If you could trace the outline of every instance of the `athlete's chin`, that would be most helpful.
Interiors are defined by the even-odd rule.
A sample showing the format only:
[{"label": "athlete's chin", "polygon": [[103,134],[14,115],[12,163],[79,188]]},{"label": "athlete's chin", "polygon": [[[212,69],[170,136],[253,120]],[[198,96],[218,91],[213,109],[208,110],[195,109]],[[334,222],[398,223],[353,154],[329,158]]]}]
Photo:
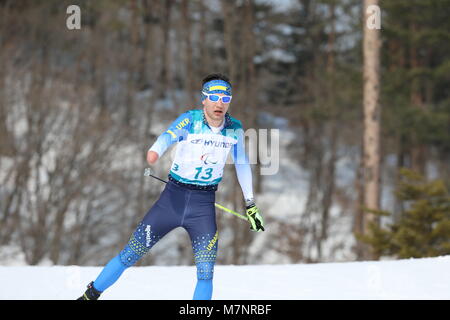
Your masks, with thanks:
[{"label": "athlete's chin", "polygon": [[211,118],[214,120],[222,120],[224,117],[224,113],[222,112],[223,113],[219,112],[214,112]]}]

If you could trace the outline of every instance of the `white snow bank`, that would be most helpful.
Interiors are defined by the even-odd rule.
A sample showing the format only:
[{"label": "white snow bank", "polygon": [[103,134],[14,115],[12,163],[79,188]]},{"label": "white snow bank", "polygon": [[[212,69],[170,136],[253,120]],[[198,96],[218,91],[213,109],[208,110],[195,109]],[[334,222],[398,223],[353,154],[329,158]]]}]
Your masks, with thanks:
[{"label": "white snow bank", "polygon": [[[294,265],[216,266],[213,299],[248,300],[256,300],[351,299],[414,299],[450,299],[450,256],[443,257],[389,261],[332,263]],[[13,267],[1,266],[0,271],[0,299],[19,299],[28,300],[63,299],[74,300],[83,293],[87,284],[96,278],[102,267],[55,266],[51,267],[40,266],[36,267],[28,266]],[[191,299],[196,280],[196,271],[194,266],[170,267],[151,266],[149,267],[133,267],[125,271],[121,278],[102,295],[102,299],[155,299],[160,300]]]}]

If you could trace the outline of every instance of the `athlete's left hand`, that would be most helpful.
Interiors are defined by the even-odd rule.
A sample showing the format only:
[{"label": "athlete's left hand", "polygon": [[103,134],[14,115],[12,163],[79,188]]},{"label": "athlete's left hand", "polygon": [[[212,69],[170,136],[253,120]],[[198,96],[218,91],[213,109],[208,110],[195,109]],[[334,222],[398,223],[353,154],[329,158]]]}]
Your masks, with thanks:
[{"label": "athlete's left hand", "polygon": [[246,204],[246,213],[248,220],[250,224],[250,229],[253,231],[260,232],[265,230],[264,227],[264,222],[259,210],[256,206],[254,202],[251,202]]}]

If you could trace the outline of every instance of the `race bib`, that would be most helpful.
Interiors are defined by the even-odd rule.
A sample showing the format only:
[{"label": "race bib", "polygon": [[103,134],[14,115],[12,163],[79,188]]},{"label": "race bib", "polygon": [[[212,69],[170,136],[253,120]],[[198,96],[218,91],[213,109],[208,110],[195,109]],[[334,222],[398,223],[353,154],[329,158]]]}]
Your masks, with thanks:
[{"label": "race bib", "polygon": [[171,168],[171,173],[177,180],[185,183],[205,185],[215,184],[219,183],[222,178],[223,170],[225,164],[230,150],[237,142],[235,138],[218,134],[189,134],[186,139],[178,143],[174,161]]}]

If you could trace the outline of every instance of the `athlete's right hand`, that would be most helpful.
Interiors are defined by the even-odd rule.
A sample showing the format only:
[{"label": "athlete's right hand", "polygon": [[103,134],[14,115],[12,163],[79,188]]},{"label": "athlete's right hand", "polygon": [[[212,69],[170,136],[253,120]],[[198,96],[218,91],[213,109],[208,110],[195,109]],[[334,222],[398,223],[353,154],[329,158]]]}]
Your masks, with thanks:
[{"label": "athlete's right hand", "polygon": [[154,151],[149,150],[147,154],[147,161],[149,165],[151,165],[155,164],[159,157],[158,153],[157,153]]}]

